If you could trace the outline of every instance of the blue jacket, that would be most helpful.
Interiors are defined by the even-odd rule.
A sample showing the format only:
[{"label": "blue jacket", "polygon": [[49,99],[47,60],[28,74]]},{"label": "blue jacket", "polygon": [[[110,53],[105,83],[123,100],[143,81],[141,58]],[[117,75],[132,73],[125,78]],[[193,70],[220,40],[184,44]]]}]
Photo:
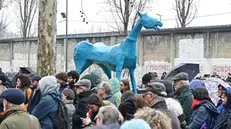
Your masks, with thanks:
[{"label": "blue jacket", "polygon": [[227,87],[225,91],[228,98],[226,105],[222,105],[224,106],[224,111],[219,115],[217,120],[213,129],[231,129],[231,87]]},{"label": "blue jacket", "polygon": [[30,95],[29,104],[28,102],[28,107],[27,111],[31,114],[31,113],[35,106],[37,106],[42,96],[41,97],[41,93],[40,89],[38,89],[34,88],[33,90],[32,88],[32,94]]},{"label": "blue jacket", "polygon": [[116,105],[116,101],[114,100],[112,95],[108,95],[107,97],[103,98],[103,100],[106,100],[110,102],[115,105]]},{"label": "blue jacket", "polygon": [[200,129],[203,124],[206,123],[206,128],[209,129],[210,129],[210,128],[214,123],[213,124],[215,118],[217,117],[219,113],[217,109],[216,108],[215,104],[210,100],[203,100],[205,101],[201,102],[193,112],[190,119],[191,122],[189,126],[190,128],[191,129]]},{"label": "blue jacket", "polygon": [[54,126],[56,118],[58,111],[58,101],[56,100],[60,100],[60,96],[56,95],[58,94],[54,94],[50,93],[52,94],[48,94],[41,98],[41,99],[38,105],[33,109],[32,114],[33,115],[37,117],[40,122],[41,126],[42,129],[54,129]]},{"label": "blue jacket", "polygon": [[222,113],[224,111],[224,107],[222,103],[222,100],[220,99],[217,104],[217,108],[220,113]]}]

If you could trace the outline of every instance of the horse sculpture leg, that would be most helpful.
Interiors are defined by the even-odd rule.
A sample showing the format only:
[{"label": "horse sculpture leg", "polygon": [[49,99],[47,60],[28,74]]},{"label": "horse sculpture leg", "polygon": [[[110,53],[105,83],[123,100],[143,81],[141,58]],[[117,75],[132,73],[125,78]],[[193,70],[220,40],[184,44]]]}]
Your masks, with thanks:
[{"label": "horse sculpture leg", "polygon": [[103,70],[105,74],[106,74],[109,79],[111,78],[111,70],[105,66],[101,64],[99,65]]},{"label": "horse sculpture leg", "polygon": [[134,69],[129,69],[130,75],[132,86],[133,92],[136,93],[137,93],[136,84],[135,78],[134,75]]},{"label": "horse sculpture leg", "polygon": [[81,74],[82,73],[89,67],[92,63],[86,60],[77,60],[75,61],[76,65],[76,69],[77,73]]}]

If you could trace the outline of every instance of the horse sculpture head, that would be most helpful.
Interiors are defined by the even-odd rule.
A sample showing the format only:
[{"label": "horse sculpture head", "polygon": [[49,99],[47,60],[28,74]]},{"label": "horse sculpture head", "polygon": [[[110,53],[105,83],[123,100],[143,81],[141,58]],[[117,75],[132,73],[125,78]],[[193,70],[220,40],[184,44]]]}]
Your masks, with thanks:
[{"label": "horse sculpture head", "polygon": [[140,21],[144,28],[145,27],[147,29],[151,29],[160,30],[159,26],[160,27],[162,27],[163,23],[162,25],[162,22],[159,21],[151,17],[150,17],[146,14],[141,14],[141,13],[137,11],[137,13],[140,17]]}]

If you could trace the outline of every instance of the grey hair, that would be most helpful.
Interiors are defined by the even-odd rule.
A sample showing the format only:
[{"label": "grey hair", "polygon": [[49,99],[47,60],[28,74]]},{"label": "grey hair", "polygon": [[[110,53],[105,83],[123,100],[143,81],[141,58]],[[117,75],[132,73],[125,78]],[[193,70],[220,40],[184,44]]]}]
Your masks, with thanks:
[{"label": "grey hair", "polygon": [[24,107],[24,103],[23,103],[19,105],[10,103],[10,102],[5,99],[3,100],[7,101],[7,107],[9,108],[13,108],[11,107],[17,106]]},{"label": "grey hair", "polygon": [[97,118],[98,118],[102,119],[104,124],[110,124],[117,123],[122,121],[121,118],[119,110],[115,107],[113,106],[103,106],[105,107],[101,107],[96,117]]},{"label": "grey hair", "polygon": [[189,86],[189,84],[190,84],[188,80],[182,80],[182,81],[184,84],[184,86]]},{"label": "grey hair", "polygon": [[107,82],[103,81],[99,86],[100,87],[102,87],[106,95],[110,95],[112,91],[112,86]]}]

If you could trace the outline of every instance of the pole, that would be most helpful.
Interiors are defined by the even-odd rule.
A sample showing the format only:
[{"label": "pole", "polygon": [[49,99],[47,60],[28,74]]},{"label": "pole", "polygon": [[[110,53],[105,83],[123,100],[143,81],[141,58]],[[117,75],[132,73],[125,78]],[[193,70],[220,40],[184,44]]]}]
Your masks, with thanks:
[{"label": "pole", "polygon": [[68,51],[67,53],[68,49],[68,36],[67,38],[68,34],[68,0],[66,0],[66,35],[65,39],[66,37],[65,44],[65,69],[66,73],[68,69]]}]

